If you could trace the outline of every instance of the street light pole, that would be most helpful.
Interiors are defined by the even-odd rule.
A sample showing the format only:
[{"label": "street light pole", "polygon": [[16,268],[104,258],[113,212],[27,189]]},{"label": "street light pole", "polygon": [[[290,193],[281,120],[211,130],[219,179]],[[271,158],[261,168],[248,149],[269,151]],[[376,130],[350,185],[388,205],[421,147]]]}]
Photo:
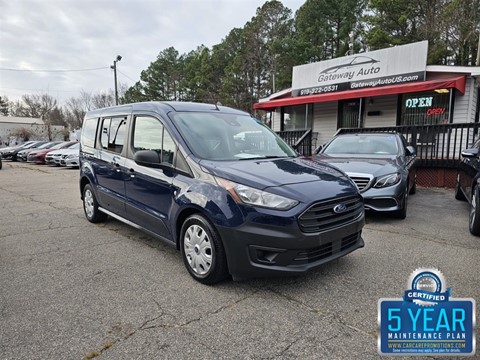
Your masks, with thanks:
[{"label": "street light pole", "polygon": [[117,70],[116,63],[122,59],[123,58],[119,55],[118,54],[116,58],[114,61],[112,66],[111,67],[114,71],[114,77],[115,95],[115,104],[118,105],[118,97],[117,78]]}]

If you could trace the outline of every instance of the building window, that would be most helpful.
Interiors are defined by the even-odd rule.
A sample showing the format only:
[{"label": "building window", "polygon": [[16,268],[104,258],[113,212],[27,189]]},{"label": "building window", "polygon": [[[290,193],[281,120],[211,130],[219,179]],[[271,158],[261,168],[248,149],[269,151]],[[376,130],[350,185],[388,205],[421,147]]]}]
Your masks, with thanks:
[{"label": "building window", "polygon": [[363,111],[362,107],[362,103],[360,98],[356,99],[349,99],[341,101],[339,103],[338,128],[359,128],[363,127],[362,116]]},{"label": "building window", "polygon": [[439,90],[418,93],[404,94],[401,97],[401,104],[400,125],[429,125],[449,123],[450,115],[450,105],[451,89],[437,89]]},{"label": "building window", "polygon": [[304,130],[312,128],[313,108],[313,104],[300,104],[302,105],[287,106],[283,108],[282,121],[283,125],[282,130]]}]

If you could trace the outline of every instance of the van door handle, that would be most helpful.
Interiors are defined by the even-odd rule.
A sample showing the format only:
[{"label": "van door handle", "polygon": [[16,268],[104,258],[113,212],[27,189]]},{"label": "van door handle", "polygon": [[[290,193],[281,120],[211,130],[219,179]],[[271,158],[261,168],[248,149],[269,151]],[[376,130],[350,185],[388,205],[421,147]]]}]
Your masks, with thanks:
[{"label": "van door handle", "polygon": [[120,166],[120,164],[114,161],[111,163],[115,169],[116,172],[120,172],[121,171]]}]

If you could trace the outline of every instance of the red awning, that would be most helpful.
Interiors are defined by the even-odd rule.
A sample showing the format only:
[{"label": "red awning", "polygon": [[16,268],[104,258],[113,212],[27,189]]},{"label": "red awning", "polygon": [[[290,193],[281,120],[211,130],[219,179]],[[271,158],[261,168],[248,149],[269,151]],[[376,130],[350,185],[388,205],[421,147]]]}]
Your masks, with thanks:
[{"label": "red awning", "polygon": [[297,105],[311,103],[324,102],[348,99],[378,96],[405,93],[419,92],[445,88],[456,88],[463,94],[465,91],[465,75],[461,76],[431,80],[420,82],[415,82],[397,85],[391,85],[379,87],[330,93],[286,98],[278,99],[254,104],[253,108],[259,110],[273,111],[277,107]]}]

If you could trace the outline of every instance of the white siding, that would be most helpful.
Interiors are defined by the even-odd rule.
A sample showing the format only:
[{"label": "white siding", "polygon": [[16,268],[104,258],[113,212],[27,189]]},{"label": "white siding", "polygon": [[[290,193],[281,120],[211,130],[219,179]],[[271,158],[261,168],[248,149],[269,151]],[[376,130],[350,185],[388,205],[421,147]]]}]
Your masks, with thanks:
[{"label": "white siding", "polygon": [[[385,96],[371,97],[365,99],[365,116],[364,127],[377,127],[392,126],[396,126],[397,106],[398,95],[389,95]],[[381,115],[373,116],[368,116],[368,111],[379,111]]]},{"label": "white siding", "polygon": [[270,113],[272,122],[271,125],[271,129],[274,131],[280,131],[281,129],[281,117],[280,108],[277,108],[276,111]]},{"label": "white siding", "polygon": [[333,102],[323,102],[314,104],[313,119],[313,132],[319,133],[318,134],[316,146],[323,145],[329,141],[337,131],[338,101]]},{"label": "white siding", "polygon": [[465,94],[461,94],[460,92],[456,90],[454,108],[453,123],[458,123],[473,122],[475,118],[475,114],[477,98],[477,91],[479,91],[475,88],[474,79],[471,77],[467,77],[466,81]]}]

